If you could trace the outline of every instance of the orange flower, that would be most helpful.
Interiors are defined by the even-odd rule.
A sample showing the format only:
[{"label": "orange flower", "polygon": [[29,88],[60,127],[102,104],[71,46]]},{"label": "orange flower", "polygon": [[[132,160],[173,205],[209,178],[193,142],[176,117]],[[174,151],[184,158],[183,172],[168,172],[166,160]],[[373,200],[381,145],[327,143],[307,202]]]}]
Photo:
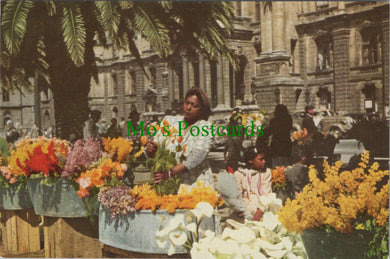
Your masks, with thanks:
[{"label": "orange flower", "polygon": [[187,152],[186,151],[187,145],[188,144],[183,145],[183,153]]},{"label": "orange flower", "polygon": [[77,195],[82,198],[87,197],[90,195],[89,191],[85,189],[81,188],[79,189],[81,190],[77,191]]},{"label": "orange flower", "polygon": [[177,142],[180,143],[183,141],[183,137],[181,136],[180,135],[177,139]]},{"label": "orange flower", "polygon": [[148,141],[148,137],[146,136],[141,136],[140,139],[140,141],[144,147],[146,145]]},{"label": "orange flower", "polygon": [[167,120],[163,120],[163,122],[162,122],[164,126],[169,126],[169,122]]}]

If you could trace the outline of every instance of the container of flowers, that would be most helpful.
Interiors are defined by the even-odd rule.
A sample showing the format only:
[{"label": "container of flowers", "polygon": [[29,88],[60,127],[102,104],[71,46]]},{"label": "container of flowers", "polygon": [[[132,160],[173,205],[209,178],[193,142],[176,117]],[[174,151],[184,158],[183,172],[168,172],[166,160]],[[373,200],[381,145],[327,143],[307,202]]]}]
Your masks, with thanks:
[{"label": "container of flowers", "polygon": [[7,210],[18,210],[32,208],[32,203],[28,192],[26,186],[26,177],[23,175],[16,175],[12,173],[9,167],[5,166],[0,166],[0,208]]},{"label": "container of flowers", "polygon": [[388,180],[389,172],[378,169],[378,163],[369,164],[369,153],[365,152],[362,156],[358,167],[350,171],[341,171],[342,162],[337,162],[332,167],[324,160],[324,180],[320,180],[317,176],[317,172],[312,166],[309,170],[310,182],[294,200],[288,200],[279,213],[279,219],[289,231],[301,232],[305,247],[309,257],[315,258],[319,255],[325,258],[387,258],[388,254],[389,185]]},{"label": "container of flowers", "polygon": [[[101,189],[99,196],[100,205],[99,216],[99,239],[102,243],[125,250],[136,252],[159,254],[167,254],[170,248],[169,243],[161,247],[161,243],[156,238],[156,234],[161,225],[168,226],[174,228],[182,226],[181,221],[177,221],[175,217],[179,215],[183,219],[190,209],[194,209],[199,202],[208,202],[214,208],[223,202],[217,193],[209,187],[205,187],[201,184],[191,190],[182,186],[181,187],[178,194],[174,194],[159,196],[149,183],[131,188],[125,187],[116,187],[108,189]],[[219,225],[218,219],[216,216],[203,223],[203,228],[215,231]],[[174,253],[186,253],[185,247],[180,247]],[[179,238],[172,235],[172,239]],[[164,231],[159,234],[163,235]]]}]

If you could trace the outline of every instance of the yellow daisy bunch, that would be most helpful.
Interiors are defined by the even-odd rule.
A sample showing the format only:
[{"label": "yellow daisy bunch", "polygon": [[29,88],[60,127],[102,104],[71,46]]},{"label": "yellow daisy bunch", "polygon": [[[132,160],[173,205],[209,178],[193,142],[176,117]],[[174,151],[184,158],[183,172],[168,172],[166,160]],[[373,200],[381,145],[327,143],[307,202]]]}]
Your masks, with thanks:
[{"label": "yellow daisy bunch", "polygon": [[116,138],[112,138],[108,137],[110,138],[102,138],[104,149],[106,152],[113,156],[113,159],[119,162],[122,162],[126,160],[129,154],[133,149],[133,143],[131,140],[124,138],[120,137]]},{"label": "yellow daisy bunch", "polygon": [[310,182],[297,197],[295,201],[288,199],[285,205],[281,209],[279,213],[279,220],[284,224],[288,231],[295,231],[300,232],[306,229],[321,227],[327,225],[334,228],[337,231],[348,234],[354,230],[354,222],[357,226],[361,222],[355,222],[361,216],[367,215],[376,219],[378,225],[383,226],[388,223],[389,211],[389,182],[378,189],[378,184],[389,175],[389,171],[379,170],[379,163],[373,163],[369,168],[369,152],[365,152],[361,157],[361,161],[358,168],[352,170],[339,173],[342,162],[337,162],[331,167],[325,160],[324,165],[324,180],[318,179],[316,170],[312,165],[309,169],[309,174]]}]

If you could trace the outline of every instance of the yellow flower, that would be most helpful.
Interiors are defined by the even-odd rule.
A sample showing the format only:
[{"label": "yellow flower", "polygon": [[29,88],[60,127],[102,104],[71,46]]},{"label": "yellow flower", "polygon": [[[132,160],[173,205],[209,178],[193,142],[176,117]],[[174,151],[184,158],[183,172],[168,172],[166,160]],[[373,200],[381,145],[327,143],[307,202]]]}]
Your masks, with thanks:
[{"label": "yellow flower", "polygon": [[[378,225],[383,226],[388,223],[389,211],[389,183],[385,184],[379,191],[377,186],[383,179],[389,175],[389,171],[378,170],[380,166],[375,162],[368,170],[367,174],[364,169],[368,167],[369,153],[367,152],[361,156],[361,162],[358,168],[351,171],[344,171],[340,173],[341,162],[336,162],[332,167],[325,161],[323,165],[324,169],[324,180],[320,180],[317,176],[317,171],[312,165],[309,169],[309,174],[310,182],[297,197],[294,201],[287,200],[286,204],[280,209],[279,216],[279,220],[284,224],[288,231],[294,230],[300,232],[305,229],[313,228],[328,225],[343,233],[351,233],[358,215],[365,214],[376,218]],[[359,229],[362,227],[359,223],[355,229]]]}]

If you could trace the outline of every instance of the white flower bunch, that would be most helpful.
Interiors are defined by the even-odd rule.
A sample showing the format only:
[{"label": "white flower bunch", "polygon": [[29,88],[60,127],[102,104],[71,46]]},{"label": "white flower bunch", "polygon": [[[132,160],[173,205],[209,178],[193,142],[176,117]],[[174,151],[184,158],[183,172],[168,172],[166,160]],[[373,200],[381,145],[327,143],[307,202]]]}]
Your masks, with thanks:
[{"label": "white flower bunch", "polygon": [[199,242],[194,242],[190,253],[192,258],[284,258],[307,258],[303,243],[299,235],[292,233],[288,233],[284,227],[277,218],[276,214],[281,205],[281,201],[271,194],[267,197],[261,197],[261,203],[267,206],[267,210],[264,214],[261,221],[252,221],[246,220],[244,225],[233,220],[226,220],[235,229],[229,228],[225,228],[222,234],[218,237],[212,231],[206,231],[206,237],[199,240]]},{"label": "white flower bunch", "polygon": [[[198,241],[201,236],[200,233],[200,223],[205,217],[209,218],[214,214],[214,209],[209,203],[205,202],[201,202],[197,204],[196,208],[189,211],[185,214],[176,214],[170,221],[166,226],[164,219],[160,225],[160,229],[156,233],[156,239],[157,243],[160,248],[165,248],[166,245],[169,244],[168,255],[173,255],[176,251],[176,247],[184,246],[188,252],[192,247],[192,243]],[[213,232],[207,229],[206,232],[202,231],[206,237],[209,232]]]}]

